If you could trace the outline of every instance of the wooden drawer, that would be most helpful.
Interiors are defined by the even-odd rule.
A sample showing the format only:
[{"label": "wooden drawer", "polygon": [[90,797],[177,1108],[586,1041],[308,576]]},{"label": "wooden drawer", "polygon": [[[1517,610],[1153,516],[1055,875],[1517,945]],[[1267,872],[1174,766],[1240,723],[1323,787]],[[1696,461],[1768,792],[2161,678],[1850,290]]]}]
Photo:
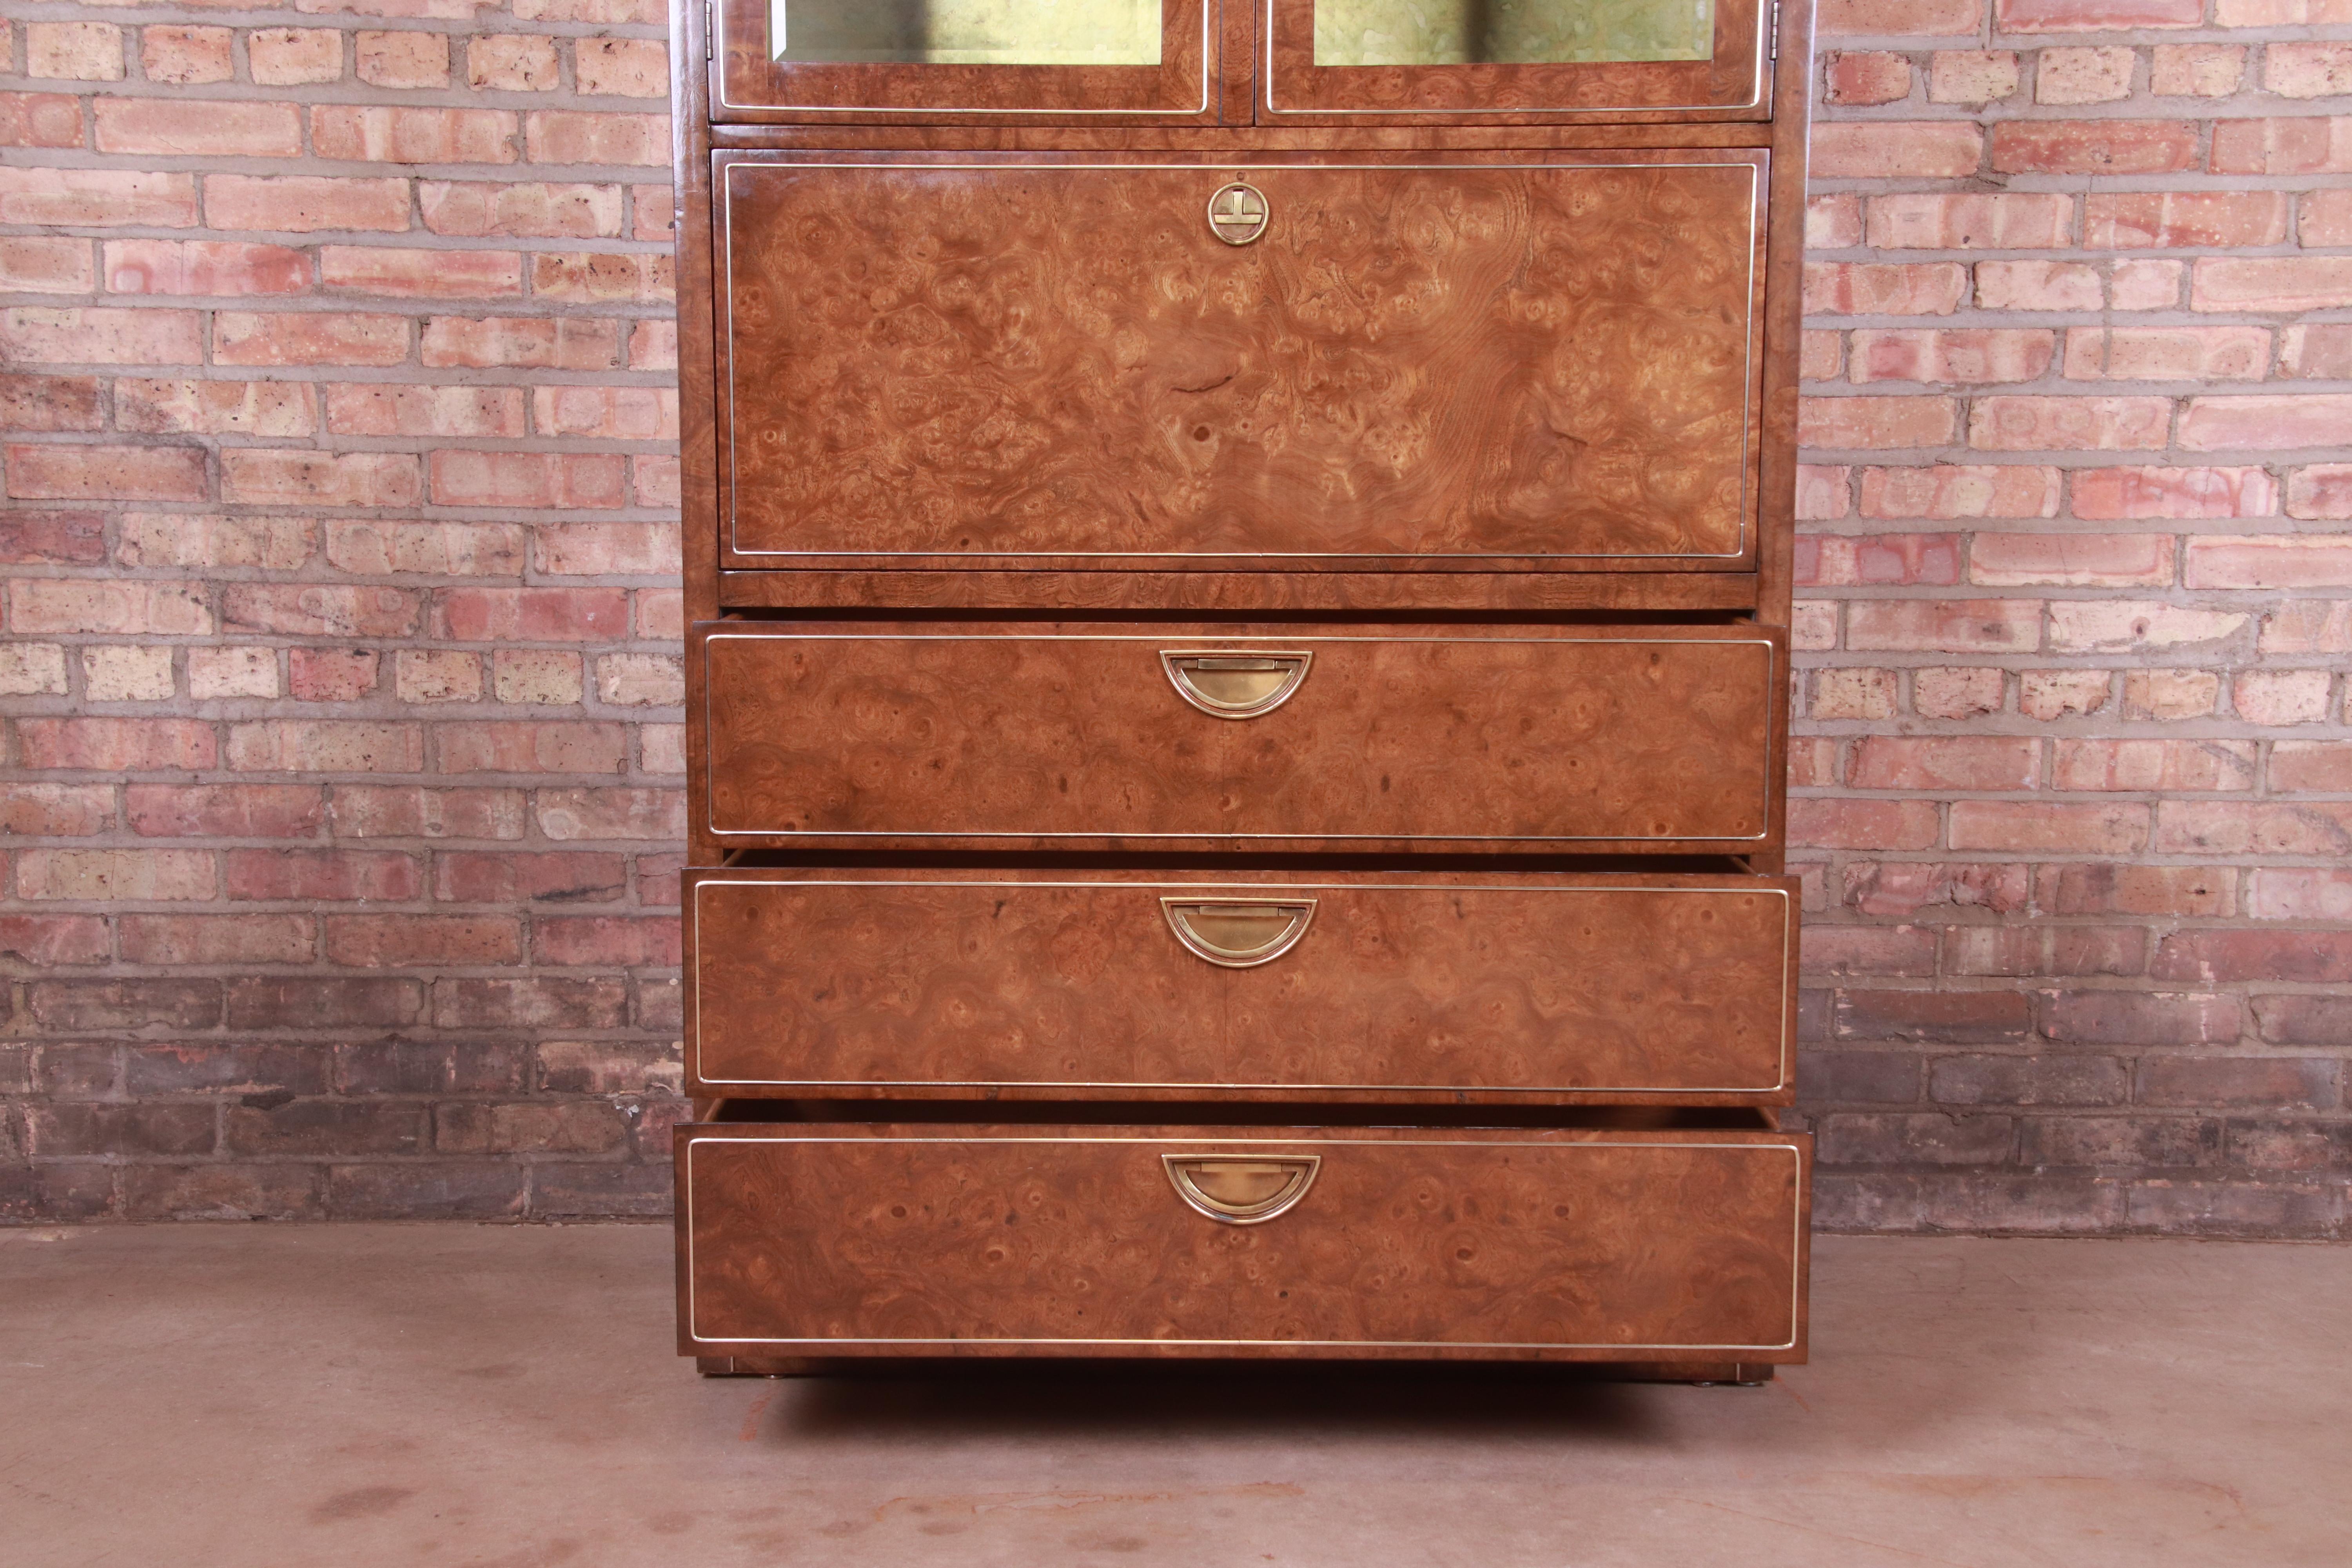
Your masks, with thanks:
[{"label": "wooden drawer", "polygon": [[[1765,151],[1720,149],[1254,155],[1244,167],[1170,154],[950,156],[802,152],[718,153],[720,531],[726,568],[880,566],[960,569],[1740,573],[1756,569]],[[1262,237],[1236,246],[1212,230],[1211,199],[1235,180],[1253,187],[1267,216]]]},{"label": "wooden drawer", "polygon": [[725,869],[687,873],[688,1074],[693,1095],[1465,1100],[1562,1103],[1656,1097],[1697,1103],[1787,1101],[1792,1069],[1797,883],[1788,879],[1661,875],[1343,874],[1309,878],[1085,873]]},{"label": "wooden drawer", "polygon": [[1809,1141],[1801,1135],[1732,1130],[1571,1131],[900,1126],[709,1123],[677,1130],[681,1351],[697,1355],[972,1354],[1475,1357],[1802,1361]]},{"label": "wooden drawer", "polygon": [[1050,627],[998,623],[922,626],[723,623],[701,628],[705,802],[712,832],[733,843],[873,845],[889,839],[1005,847],[1375,847],[1751,852],[1776,842],[1779,721],[1786,680],[1780,632],[1749,627],[1573,628]]}]

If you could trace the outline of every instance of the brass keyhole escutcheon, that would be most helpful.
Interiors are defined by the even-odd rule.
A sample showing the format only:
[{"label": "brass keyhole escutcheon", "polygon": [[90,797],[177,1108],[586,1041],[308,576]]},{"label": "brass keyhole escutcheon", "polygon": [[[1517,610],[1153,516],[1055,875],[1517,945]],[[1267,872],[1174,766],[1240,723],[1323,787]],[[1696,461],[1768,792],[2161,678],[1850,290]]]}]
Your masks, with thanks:
[{"label": "brass keyhole escutcheon", "polygon": [[1247,183],[1233,182],[1219,189],[1209,201],[1208,216],[1213,232],[1228,245],[1244,246],[1261,237],[1268,224],[1269,207],[1264,194]]}]

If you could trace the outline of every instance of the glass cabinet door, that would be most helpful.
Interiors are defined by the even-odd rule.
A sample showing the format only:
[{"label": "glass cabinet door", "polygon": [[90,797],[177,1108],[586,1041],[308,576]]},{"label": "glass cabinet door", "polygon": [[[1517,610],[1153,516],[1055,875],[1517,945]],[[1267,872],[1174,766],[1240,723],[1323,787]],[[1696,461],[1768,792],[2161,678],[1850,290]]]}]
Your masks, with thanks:
[{"label": "glass cabinet door", "polygon": [[1423,117],[1532,121],[1588,118],[1617,111],[1761,118],[1765,110],[1769,42],[1764,35],[1765,0],[1263,0],[1265,50],[1260,118],[1357,121]]},{"label": "glass cabinet door", "polygon": [[713,118],[824,121],[848,118],[942,121],[1058,117],[1085,120],[1212,121],[1217,117],[1217,0],[720,0],[716,17]]}]

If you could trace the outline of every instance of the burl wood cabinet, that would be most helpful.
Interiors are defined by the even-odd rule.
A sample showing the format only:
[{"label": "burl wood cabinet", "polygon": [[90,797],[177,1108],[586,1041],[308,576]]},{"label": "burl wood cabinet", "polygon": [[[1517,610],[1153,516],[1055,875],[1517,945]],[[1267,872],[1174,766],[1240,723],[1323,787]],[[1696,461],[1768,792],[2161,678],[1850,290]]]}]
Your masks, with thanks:
[{"label": "burl wood cabinet", "polygon": [[1792,1095],[1798,889],[1782,863],[1797,306],[1809,8],[1748,0],[684,0],[676,14],[692,868],[685,875],[687,1078],[698,1116],[677,1132],[680,1348],[710,1372],[809,1372],[879,1357],[1475,1359],[1585,1363],[1611,1375],[1753,1382],[1804,1356],[1810,1142],[1777,1125]]}]

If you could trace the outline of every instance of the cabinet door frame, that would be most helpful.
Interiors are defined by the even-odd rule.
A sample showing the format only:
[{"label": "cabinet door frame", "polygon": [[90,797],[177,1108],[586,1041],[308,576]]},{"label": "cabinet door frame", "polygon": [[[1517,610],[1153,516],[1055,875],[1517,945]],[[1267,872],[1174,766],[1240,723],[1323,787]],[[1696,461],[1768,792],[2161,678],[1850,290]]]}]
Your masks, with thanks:
[{"label": "cabinet door frame", "polygon": [[1509,125],[1707,121],[1763,121],[1771,119],[1779,0],[1716,0],[1717,52],[1710,60],[1591,63],[1319,67],[1313,62],[1313,0],[1256,0],[1255,120],[1260,125],[1438,124]]},{"label": "cabinet door frame", "polygon": [[[1764,448],[1765,377],[1770,357],[1765,332],[1769,253],[1767,198],[1773,156],[1767,147],[1503,149],[1486,151],[1255,151],[1222,160],[1188,152],[969,154],[770,149],[723,150],[713,153],[715,364],[720,568],[729,571],[837,569],[961,572],[1003,570],[1095,573],[1231,571],[1297,573],[1751,574],[1757,570],[1766,518],[1759,479]],[[1743,472],[1736,548],[1727,551],[1603,549],[1402,554],[1233,550],[1173,552],[1145,550],[965,552],[746,548],[738,537],[736,466],[741,380],[750,371],[739,364],[734,326],[736,286],[733,202],[737,171],[793,170],[910,172],[1193,170],[1208,181],[1247,177],[1251,170],[1562,171],[1718,166],[1748,170],[1751,182],[1747,258],[1745,361],[1740,372],[1744,403],[1738,447]]]},{"label": "cabinet door frame", "polygon": [[[1087,126],[1220,124],[1230,77],[1251,70],[1249,0],[1163,0],[1163,55],[1160,67],[908,64],[774,64],[764,53],[770,0],[709,0],[710,114],[714,123],[961,125],[1065,123]],[[1157,103],[1130,89],[1149,74],[1156,75]]]}]

